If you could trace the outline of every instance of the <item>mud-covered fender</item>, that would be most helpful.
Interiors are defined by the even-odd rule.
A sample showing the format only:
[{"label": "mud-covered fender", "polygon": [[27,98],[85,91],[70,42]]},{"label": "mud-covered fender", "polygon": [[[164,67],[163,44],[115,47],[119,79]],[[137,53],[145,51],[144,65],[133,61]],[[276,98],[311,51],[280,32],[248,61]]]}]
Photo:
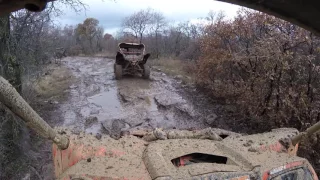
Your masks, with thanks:
[{"label": "mud-covered fender", "polygon": [[141,64],[145,64],[150,56],[152,54],[148,53],[144,55],[143,60],[141,63]]},{"label": "mud-covered fender", "polygon": [[123,54],[122,54],[119,52],[117,52],[116,59],[116,64],[121,65],[123,64],[124,58]]}]

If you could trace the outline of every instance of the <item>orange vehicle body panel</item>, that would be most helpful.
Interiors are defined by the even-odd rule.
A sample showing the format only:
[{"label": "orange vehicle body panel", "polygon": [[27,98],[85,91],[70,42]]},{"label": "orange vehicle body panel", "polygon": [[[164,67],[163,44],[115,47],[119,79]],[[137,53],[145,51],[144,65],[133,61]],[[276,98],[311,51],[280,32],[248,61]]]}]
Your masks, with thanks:
[{"label": "orange vehicle body panel", "polygon": [[[96,147],[90,146],[86,146],[82,144],[77,144],[72,141],[70,141],[69,148],[65,150],[60,150],[54,143],[52,148],[54,164],[55,168],[55,175],[56,177],[60,177],[66,170],[82,160],[87,160],[88,158],[99,157],[106,157],[104,156],[113,157],[120,157],[124,155],[125,153],[120,151],[111,149],[107,154],[107,150],[106,146],[100,146]],[[97,179],[97,178],[93,177],[89,177],[92,179]]]}]

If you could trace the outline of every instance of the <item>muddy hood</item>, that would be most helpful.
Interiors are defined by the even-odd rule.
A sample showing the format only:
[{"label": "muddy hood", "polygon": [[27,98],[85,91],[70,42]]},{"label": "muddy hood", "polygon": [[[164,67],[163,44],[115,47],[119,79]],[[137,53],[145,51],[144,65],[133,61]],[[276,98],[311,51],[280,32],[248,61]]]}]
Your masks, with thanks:
[{"label": "muddy hood", "polygon": [[255,178],[262,177],[264,173],[292,162],[302,162],[308,164],[305,159],[294,156],[289,156],[286,152],[282,152],[281,145],[278,144],[278,139],[294,135],[298,132],[293,129],[281,129],[267,133],[245,136],[240,135],[227,137],[220,141],[204,139],[175,139],[159,140],[148,142],[138,137],[130,135],[117,140],[104,135],[99,141],[92,135],[84,133],[74,136],[67,131],[65,132],[71,136],[69,149],[61,151],[56,147],[53,148],[53,155],[58,179],[71,179],[74,177],[83,176],[91,178],[136,179],[198,179],[210,177],[224,179],[239,177],[244,178],[248,177]]},{"label": "muddy hood", "polygon": [[278,140],[286,137],[290,137],[296,134],[298,130],[292,129],[278,129],[268,133],[244,136],[230,136],[220,141],[216,141],[200,139],[176,139],[156,141],[148,145],[143,156],[143,160],[152,179],[156,179],[161,177],[165,177],[175,179],[188,179],[201,176],[208,177],[210,176],[223,178],[246,177],[261,177],[264,172],[277,167],[282,166],[290,162],[305,162],[305,160],[295,156],[290,157],[284,150]]}]

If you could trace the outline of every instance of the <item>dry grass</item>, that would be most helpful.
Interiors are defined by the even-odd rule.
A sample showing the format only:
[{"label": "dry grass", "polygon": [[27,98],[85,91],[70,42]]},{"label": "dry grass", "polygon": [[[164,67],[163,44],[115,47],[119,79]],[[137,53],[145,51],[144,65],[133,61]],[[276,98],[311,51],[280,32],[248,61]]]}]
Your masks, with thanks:
[{"label": "dry grass", "polygon": [[116,52],[99,52],[101,53],[97,53],[93,56],[98,57],[113,58],[117,57],[116,56]]},{"label": "dry grass", "polygon": [[148,62],[151,67],[157,68],[159,69],[170,76],[178,77],[183,81],[187,83],[189,83],[193,82],[191,66],[190,67],[190,62],[177,59],[173,58],[159,58],[161,59],[157,59],[149,60]]},{"label": "dry grass", "polygon": [[83,57],[96,57],[107,58],[114,59],[116,57],[116,53],[114,52],[101,52],[93,54],[88,54],[80,53],[74,56]]},{"label": "dry grass", "polygon": [[47,70],[47,74],[42,77],[39,78],[35,83],[34,88],[36,92],[36,93],[45,98],[50,98],[55,97],[60,98],[64,97],[65,93],[65,89],[66,91],[74,80],[74,78],[69,70],[65,67],[57,66],[53,66],[55,67],[50,67],[48,71]]}]

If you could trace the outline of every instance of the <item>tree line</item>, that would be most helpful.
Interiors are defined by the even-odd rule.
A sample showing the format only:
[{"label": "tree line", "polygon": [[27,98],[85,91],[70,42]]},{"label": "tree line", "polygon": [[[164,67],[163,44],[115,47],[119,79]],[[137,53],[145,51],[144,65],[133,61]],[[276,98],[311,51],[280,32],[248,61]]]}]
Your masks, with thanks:
[{"label": "tree line", "polygon": [[118,33],[117,38],[121,41],[129,41],[146,44],[147,47],[153,58],[166,57],[171,56],[180,57],[184,59],[196,59],[199,55],[199,47],[197,42],[198,38],[201,33],[202,25],[192,23],[188,21],[175,23],[176,22],[170,23],[163,13],[161,13],[149,8],[149,9],[140,10],[127,17],[123,19],[121,29]]}]

